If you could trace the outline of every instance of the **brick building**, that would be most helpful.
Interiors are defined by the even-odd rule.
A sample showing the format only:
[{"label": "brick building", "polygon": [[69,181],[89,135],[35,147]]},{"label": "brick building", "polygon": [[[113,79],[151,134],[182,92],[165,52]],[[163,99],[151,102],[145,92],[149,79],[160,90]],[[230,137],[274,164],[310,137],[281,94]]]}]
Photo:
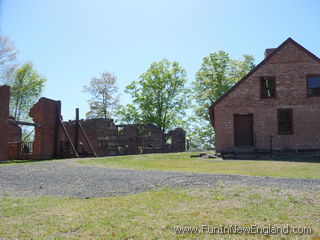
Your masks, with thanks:
[{"label": "brick building", "polygon": [[320,150],[320,59],[290,38],[274,49],[267,49],[265,52],[265,59],[228,91],[209,108],[209,112],[212,124],[215,130],[215,143],[217,152],[231,151],[235,152],[238,150],[249,149],[258,151],[271,150],[269,149],[282,151],[293,150]]}]

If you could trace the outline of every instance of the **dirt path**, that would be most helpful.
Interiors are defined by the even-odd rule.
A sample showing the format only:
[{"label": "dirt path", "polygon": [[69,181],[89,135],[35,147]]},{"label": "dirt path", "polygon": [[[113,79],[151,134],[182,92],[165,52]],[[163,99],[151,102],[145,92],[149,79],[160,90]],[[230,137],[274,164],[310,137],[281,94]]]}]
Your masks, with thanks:
[{"label": "dirt path", "polygon": [[171,172],[155,171],[142,171],[134,170],[114,169],[80,165],[76,164],[75,160],[57,160],[52,161],[32,163],[5,165],[0,165],[0,197],[8,195],[46,195],[69,196],[86,198],[87,197],[98,197],[118,195],[133,194],[167,186],[172,187],[199,186],[199,185],[210,186],[225,184],[232,184],[256,186],[266,186],[278,188],[305,189],[320,191],[320,180],[261,177],[234,175],[225,175]]}]

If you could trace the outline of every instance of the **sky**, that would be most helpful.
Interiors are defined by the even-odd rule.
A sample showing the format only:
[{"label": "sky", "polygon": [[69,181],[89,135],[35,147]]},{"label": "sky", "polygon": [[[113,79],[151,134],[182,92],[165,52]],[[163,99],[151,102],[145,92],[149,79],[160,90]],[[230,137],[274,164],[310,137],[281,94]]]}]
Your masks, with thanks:
[{"label": "sky", "polygon": [[0,28],[15,44],[19,51],[18,62],[33,61],[36,70],[48,78],[43,94],[45,97],[62,101],[62,114],[65,120],[74,119],[75,108],[80,108],[80,117],[84,118],[89,108],[87,101],[91,96],[83,92],[83,86],[89,84],[91,77],[97,77],[103,72],[107,71],[115,74],[118,78],[119,91],[121,95],[121,104],[130,103],[130,97],[124,93],[125,86],[138,79],[140,74],[146,71],[152,62],[166,58],[171,61],[177,61],[186,69],[189,84],[193,81],[204,57],[219,50],[223,50],[229,53],[231,58],[240,59],[243,54],[254,55],[257,65],[263,58],[265,48],[278,47],[289,36],[319,57],[320,53],[320,0],[270,0],[266,1],[232,0],[112,0],[0,0]]}]

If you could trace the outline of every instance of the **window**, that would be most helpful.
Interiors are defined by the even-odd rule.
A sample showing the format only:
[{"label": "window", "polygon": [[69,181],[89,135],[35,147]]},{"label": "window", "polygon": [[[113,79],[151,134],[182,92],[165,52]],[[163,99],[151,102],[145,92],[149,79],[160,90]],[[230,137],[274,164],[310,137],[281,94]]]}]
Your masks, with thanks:
[{"label": "window", "polygon": [[260,80],[261,98],[272,98],[276,97],[276,82],[275,77],[260,77]]},{"label": "window", "polygon": [[292,109],[278,109],[278,130],[278,134],[281,135],[288,135],[293,134],[293,113]]},{"label": "window", "polygon": [[138,135],[143,135],[145,133],[145,129],[144,126],[138,126]]},{"label": "window", "polygon": [[122,126],[118,126],[118,135],[124,135],[124,127]]},{"label": "window", "polygon": [[311,76],[307,77],[307,95],[310,96],[320,96],[320,76]]}]

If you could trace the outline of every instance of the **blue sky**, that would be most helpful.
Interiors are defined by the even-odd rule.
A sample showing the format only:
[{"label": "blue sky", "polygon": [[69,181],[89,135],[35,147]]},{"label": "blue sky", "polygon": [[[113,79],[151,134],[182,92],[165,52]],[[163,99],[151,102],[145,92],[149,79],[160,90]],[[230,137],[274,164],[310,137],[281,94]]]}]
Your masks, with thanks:
[{"label": "blue sky", "polygon": [[121,103],[128,103],[131,99],[123,93],[124,87],[144,73],[151,63],[165,58],[178,61],[187,71],[189,82],[193,81],[195,73],[199,68],[203,57],[221,49],[227,51],[232,58],[239,59],[244,54],[252,54],[258,64],[262,59],[265,48],[276,47],[289,37],[291,37],[315,54],[320,57],[320,0],[289,0],[249,1],[183,0],[61,0],[2,0],[0,22],[1,31],[9,36],[19,50],[19,58],[21,62],[28,60],[33,62],[37,70],[48,78],[43,96],[62,101],[62,112],[65,119],[74,119],[74,108],[79,107],[82,118],[88,109],[87,101],[90,96],[83,92],[83,86],[89,83],[90,79],[105,71],[115,73],[118,77],[119,89],[122,94]]}]

